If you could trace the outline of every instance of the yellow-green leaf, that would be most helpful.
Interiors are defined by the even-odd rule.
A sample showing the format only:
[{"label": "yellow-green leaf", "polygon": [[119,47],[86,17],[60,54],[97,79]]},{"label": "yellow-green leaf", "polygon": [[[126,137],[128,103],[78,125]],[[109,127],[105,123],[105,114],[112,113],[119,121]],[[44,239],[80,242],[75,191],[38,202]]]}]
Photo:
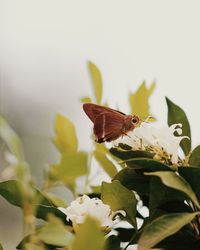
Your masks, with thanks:
[{"label": "yellow-green leaf", "polygon": [[131,108],[131,113],[137,115],[143,119],[149,116],[151,116],[149,109],[149,97],[152,93],[155,88],[155,83],[151,83],[153,84],[148,88],[147,89],[146,85],[144,81],[137,90],[136,92],[132,93],[130,93],[129,98],[129,100]]},{"label": "yellow-green leaf", "polygon": [[71,250],[105,250],[105,238],[101,229],[100,228],[99,224],[95,219],[88,217],[85,221],[76,232],[76,238],[72,244],[72,246]]},{"label": "yellow-green leaf", "polygon": [[198,213],[172,213],[170,214],[164,215],[156,219],[149,224],[145,226],[141,235],[138,242],[138,250],[144,250],[149,249],[153,247],[168,236],[172,235],[178,231],[185,225],[189,223]]},{"label": "yellow-green leaf", "polygon": [[74,190],[75,185],[75,181],[77,177],[85,175],[87,172],[87,161],[88,157],[86,153],[84,152],[70,152],[62,154],[61,161],[59,164],[55,165],[52,166],[49,171],[49,178],[52,180],[62,181],[64,183],[72,190]]},{"label": "yellow-green leaf", "polygon": [[59,113],[56,117],[55,124],[55,129],[56,135],[54,139],[53,140],[58,149],[59,149],[61,153],[72,151],[77,151],[78,145],[78,143],[75,128],[72,122],[67,118],[60,114]]},{"label": "yellow-green leaf", "polygon": [[93,88],[94,93],[97,104],[100,104],[101,103],[102,95],[102,81],[101,74],[99,70],[95,64],[89,61],[88,64],[90,75],[92,80]]},{"label": "yellow-green leaf", "polygon": [[100,165],[108,175],[112,178],[117,174],[117,170],[115,166],[112,162],[113,161],[109,160],[106,154],[107,152],[107,150],[104,145],[96,145],[96,148],[94,152],[94,155],[96,159],[100,164]]},{"label": "yellow-green leaf", "polygon": [[92,101],[90,97],[83,97],[82,99],[81,97],[81,102],[84,103],[91,103]]},{"label": "yellow-green leaf", "polygon": [[171,171],[157,171],[159,172],[145,173],[147,175],[156,176],[160,178],[163,184],[167,186],[178,190],[185,193],[194,203],[198,208],[200,208],[198,200],[194,192],[188,182],[182,177],[176,173]]},{"label": "yellow-green leaf", "polygon": [[22,162],[24,161],[24,154],[22,144],[20,139],[16,133],[10,126],[5,119],[1,116],[0,117],[0,136],[5,142],[11,151],[21,163]]},{"label": "yellow-green leaf", "polygon": [[128,222],[129,222],[136,228],[137,228],[136,215],[136,209],[137,201],[135,197],[134,193],[125,187],[117,180],[116,180],[111,183],[109,183],[103,182],[102,185],[101,198],[103,202],[111,206],[112,211],[123,210],[126,212],[126,217]]},{"label": "yellow-green leaf", "polygon": [[61,220],[56,217],[52,215],[49,215],[48,219],[48,223],[38,230],[37,234],[40,239],[47,244],[49,244],[57,246],[66,246],[70,245],[74,238],[74,235],[68,231],[67,230],[64,224]]}]

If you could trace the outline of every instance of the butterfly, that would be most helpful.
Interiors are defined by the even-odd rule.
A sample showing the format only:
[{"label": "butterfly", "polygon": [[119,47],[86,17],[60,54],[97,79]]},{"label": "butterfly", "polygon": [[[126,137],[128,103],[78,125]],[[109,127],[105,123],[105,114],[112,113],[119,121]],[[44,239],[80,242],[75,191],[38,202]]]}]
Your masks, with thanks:
[{"label": "butterfly", "polygon": [[99,143],[108,142],[118,139],[120,136],[127,135],[128,132],[133,130],[140,122],[141,121],[139,117],[135,115],[127,115],[119,111],[106,107],[90,103],[87,103],[83,104],[83,109],[89,118],[93,123],[94,125],[93,129],[96,139],[95,141]]}]

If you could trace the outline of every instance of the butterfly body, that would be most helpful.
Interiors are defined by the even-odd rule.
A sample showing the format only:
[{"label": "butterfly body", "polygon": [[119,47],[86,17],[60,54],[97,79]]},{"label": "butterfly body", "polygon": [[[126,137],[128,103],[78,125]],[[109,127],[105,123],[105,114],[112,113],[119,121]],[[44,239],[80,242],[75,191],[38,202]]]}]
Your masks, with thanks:
[{"label": "butterfly body", "polygon": [[133,115],[127,115],[119,111],[109,108],[94,104],[90,103],[83,104],[83,106],[85,112],[92,122],[93,122],[94,126],[93,130],[96,137],[96,141],[99,143],[105,142],[105,141],[109,142],[117,139],[121,136],[126,135],[129,131],[133,130],[140,120],[137,116]]}]

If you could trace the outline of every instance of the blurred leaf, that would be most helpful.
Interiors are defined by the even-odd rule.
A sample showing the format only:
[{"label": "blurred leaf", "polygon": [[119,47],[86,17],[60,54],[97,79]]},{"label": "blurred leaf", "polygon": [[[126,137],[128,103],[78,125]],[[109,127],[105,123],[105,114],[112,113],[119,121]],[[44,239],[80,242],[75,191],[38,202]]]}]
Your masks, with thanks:
[{"label": "blurred leaf", "polygon": [[52,166],[49,171],[49,176],[50,180],[62,181],[64,183],[72,190],[74,190],[75,186],[75,180],[80,176],[84,176],[87,172],[87,163],[88,157],[86,153],[84,152],[70,152],[62,154],[62,156],[60,164]]},{"label": "blurred leaf", "polygon": [[67,203],[65,202],[66,201],[57,196],[51,193],[48,193],[46,196],[48,197],[48,201],[49,199],[52,203],[53,204],[57,207],[67,207]]},{"label": "blurred leaf", "polygon": [[160,177],[163,183],[163,184],[167,186],[181,191],[185,193],[194,203],[198,208],[200,208],[197,197],[196,196],[191,187],[186,180],[174,172],[155,172],[151,173],[146,173],[146,175],[155,176]]},{"label": "blurred leaf", "polygon": [[76,237],[73,243],[72,242],[72,246],[71,250],[96,250],[104,250],[105,248],[105,238],[102,231],[101,230],[99,224],[95,219],[89,217],[85,220],[84,224],[80,225],[80,227],[78,231],[77,229],[76,236]]},{"label": "blurred leaf", "polygon": [[189,159],[189,164],[195,166],[199,166],[200,168],[200,145],[196,147],[192,152]]},{"label": "blurred leaf", "polygon": [[131,107],[131,113],[134,114],[135,114],[142,118],[146,118],[146,117],[150,116],[149,107],[149,97],[152,93],[155,88],[155,83],[152,83],[152,84],[149,89],[146,86],[145,82],[143,82],[140,86],[135,93],[130,93],[129,98],[130,105]]},{"label": "blurred leaf", "polygon": [[91,186],[93,193],[100,193],[101,191],[101,186]]},{"label": "blurred leaf", "polygon": [[1,244],[0,245],[0,250],[3,250],[3,248]]},{"label": "blurred leaf", "polygon": [[53,139],[54,144],[55,144],[60,151],[62,153],[63,153],[71,151],[77,151],[78,145],[77,137],[76,136],[76,132],[73,123],[67,118],[60,114],[57,114],[55,122],[55,129],[56,135]]},{"label": "blurred leaf", "polygon": [[[55,207],[53,205],[39,190],[33,187],[32,186],[34,194],[32,198],[32,202],[36,209],[36,217],[39,218],[46,220],[48,214],[50,213],[54,214],[59,217],[64,221],[66,221],[66,216],[60,211]],[[24,193],[22,184],[18,181],[14,180],[8,180],[10,181],[1,182],[0,185],[0,195],[6,199],[11,204],[22,208],[23,206],[24,200],[23,193]]]},{"label": "blurred leaf", "polygon": [[92,101],[90,97],[83,97],[82,99],[81,97],[81,102],[84,103],[92,103]]},{"label": "blurred leaf", "polygon": [[10,181],[1,182],[0,185],[0,195],[4,197],[7,201],[16,206],[17,206],[21,207],[23,203],[23,188],[21,183],[15,180],[8,180]]},{"label": "blurred leaf", "polygon": [[116,180],[111,183],[102,182],[102,187],[101,198],[103,202],[109,205],[110,205],[112,211],[123,210],[126,212],[126,217],[129,223],[132,224],[137,230],[136,214],[136,210],[137,200],[135,197],[134,193],[122,185],[121,185],[119,181]]},{"label": "blurred leaf", "polygon": [[125,167],[125,168],[118,172],[118,173],[114,178],[114,180],[119,180],[121,184],[127,188],[135,191],[140,195],[148,195],[149,193],[149,181],[151,179],[147,176],[145,176],[136,172],[135,169],[132,169],[128,167]]},{"label": "blurred leaf", "polygon": [[106,249],[104,250],[118,250],[122,249],[120,247],[120,241],[118,237],[114,235],[109,236],[106,240]]},{"label": "blurred leaf", "polygon": [[170,214],[164,215],[151,222],[151,223],[146,225],[143,230],[138,242],[138,250],[149,249],[153,247],[161,241],[171,235],[172,235],[178,231],[185,225],[189,223],[198,213],[174,213]]},{"label": "blurred leaf", "polygon": [[166,97],[166,100],[168,108],[168,125],[176,124],[181,123],[183,127],[182,128],[183,132],[183,136],[188,136],[190,139],[184,139],[181,141],[180,145],[186,155],[188,155],[191,149],[191,137],[190,127],[189,122],[185,113],[181,108],[171,101]]},{"label": "blurred leaf", "polygon": [[37,234],[39,237],[44,243],[53,245],[58,246],[67,246],[71,243],[74,238],[74,235],[68,231],[67,230],[64,224],[57,218],[51,215],[51,216],[49,215],[48,219],[48,223],[46,224],[38,230]]},{"label": "blurred leaf", "polygon": [[89,61],[88,64],[89,70],[93,85],[93,89],[94,91],[95,97],[97,104],[100,104],[101,103],[102,95],[102,81],[101,74],[99,70],[96,65]]},{"label": "blurred leaf", "polygon": [[120,148],[116,148],[112,147],[110,150],[111,153],[115,156],[123,160],[126,160],[136,158],[153,158],[154,154],[151,153],[146,151],[138,150],[121,150]]},{"label": "blurred leaf", "polygon": [[15,156],[18,160],[18,161],[23,162],[24,160],[24,154],[22,144],[18,136],[15,132],[10,126],[5,119],[1,116],[0,117],[0,136],[5,142],[11,151]]},{"label": "blurred leaf", "polygon": [[117,174],[117,170],[115,166],[112,162],[111,159],[110,161],[106,155],[106,152],[104,147],[106,146],[102,145],[98,144],[100,145],[96,145],[96,148],[94,152],[93,151],[94,156],[96,159],[100,164],[100,165],[108,175],[112,178]]},{"label": "blurred leaf", "polygon": [[178,167],[178,171],[181,176],[188,182],[197,196],[200,196],[200,169],[199,167],[195,167],[192,166],[188,167]]}]

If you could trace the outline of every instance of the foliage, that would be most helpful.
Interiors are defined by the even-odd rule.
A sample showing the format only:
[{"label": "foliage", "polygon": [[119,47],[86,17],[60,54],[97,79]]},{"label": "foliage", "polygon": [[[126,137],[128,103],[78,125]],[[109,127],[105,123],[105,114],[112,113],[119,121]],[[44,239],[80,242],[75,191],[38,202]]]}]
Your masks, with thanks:
[{"label": "foliage", "polygon": [[[67,250],[119,250],[137,244],[139,250],[153,248],[190,250],[200,248],[200,145],[192,150],[190,125],[185,112],[176,104],[166,98],[168,110],[168,124],[181,123],[183,127],[183,135],[189,138],[181,141],[180,145],[185,156],[175,164],[156,158],[156,154],[145,148],[135,150],[129,145],[120,143],[113,146],[94,143],[92,152],[79,151],[75,126],[68,118],[60,114],[55,117],[55,135],[53,141],[58,150],[60,160],[51,165],[45,173],[42,187],[38,189],[29,171],[29,165],[26,161],[22,144],[18,136],[2,116],[0,119],[0,136],[16,160],[7,166],[12,176],[7,180],[2,179],[0,183],[0,195],[13,205],[21,208],[23,215],[24,237],[16,249],[36,249],[41,250],[61,248]],[[66,220],[66,215],[59,210],[58,206],[68,206],[69,202],[57,196],[50,191],[61,184],[70,190],[74,198],[86,193],[91,197],[98,197],[114,211],[124,210],[125,214],[120,215],[118,219],[122,220],[125,224],[116,224],[115,229],[118,235],[107,234],[111,229],[102,230],[98,221],[92,217],[87,216],[85,222],[74,229],[71,222]],[[144,81],[135,92],[129,94],[130,111],[143,119],[150,115],[149,104],[149,98],[155,87],[155,82],[148,88]],[[102,105],[103,91],[102,79],[100,71],[94,63],[89,62],[88,66],[92,82],[93,97],[82,97],[82,102],[92,102]],[[102,184],[98,186],[91,182],[91,174],[94,162],[110,179],[110,183],[102,180]],[[83,182],[83,187],[80,193],[77,182],[81,177]],[[43,220],[38,227],[37,219]],[[143,214],[145,208],[148,212]],[[0,244],[0,249],[4,248]]]}]

